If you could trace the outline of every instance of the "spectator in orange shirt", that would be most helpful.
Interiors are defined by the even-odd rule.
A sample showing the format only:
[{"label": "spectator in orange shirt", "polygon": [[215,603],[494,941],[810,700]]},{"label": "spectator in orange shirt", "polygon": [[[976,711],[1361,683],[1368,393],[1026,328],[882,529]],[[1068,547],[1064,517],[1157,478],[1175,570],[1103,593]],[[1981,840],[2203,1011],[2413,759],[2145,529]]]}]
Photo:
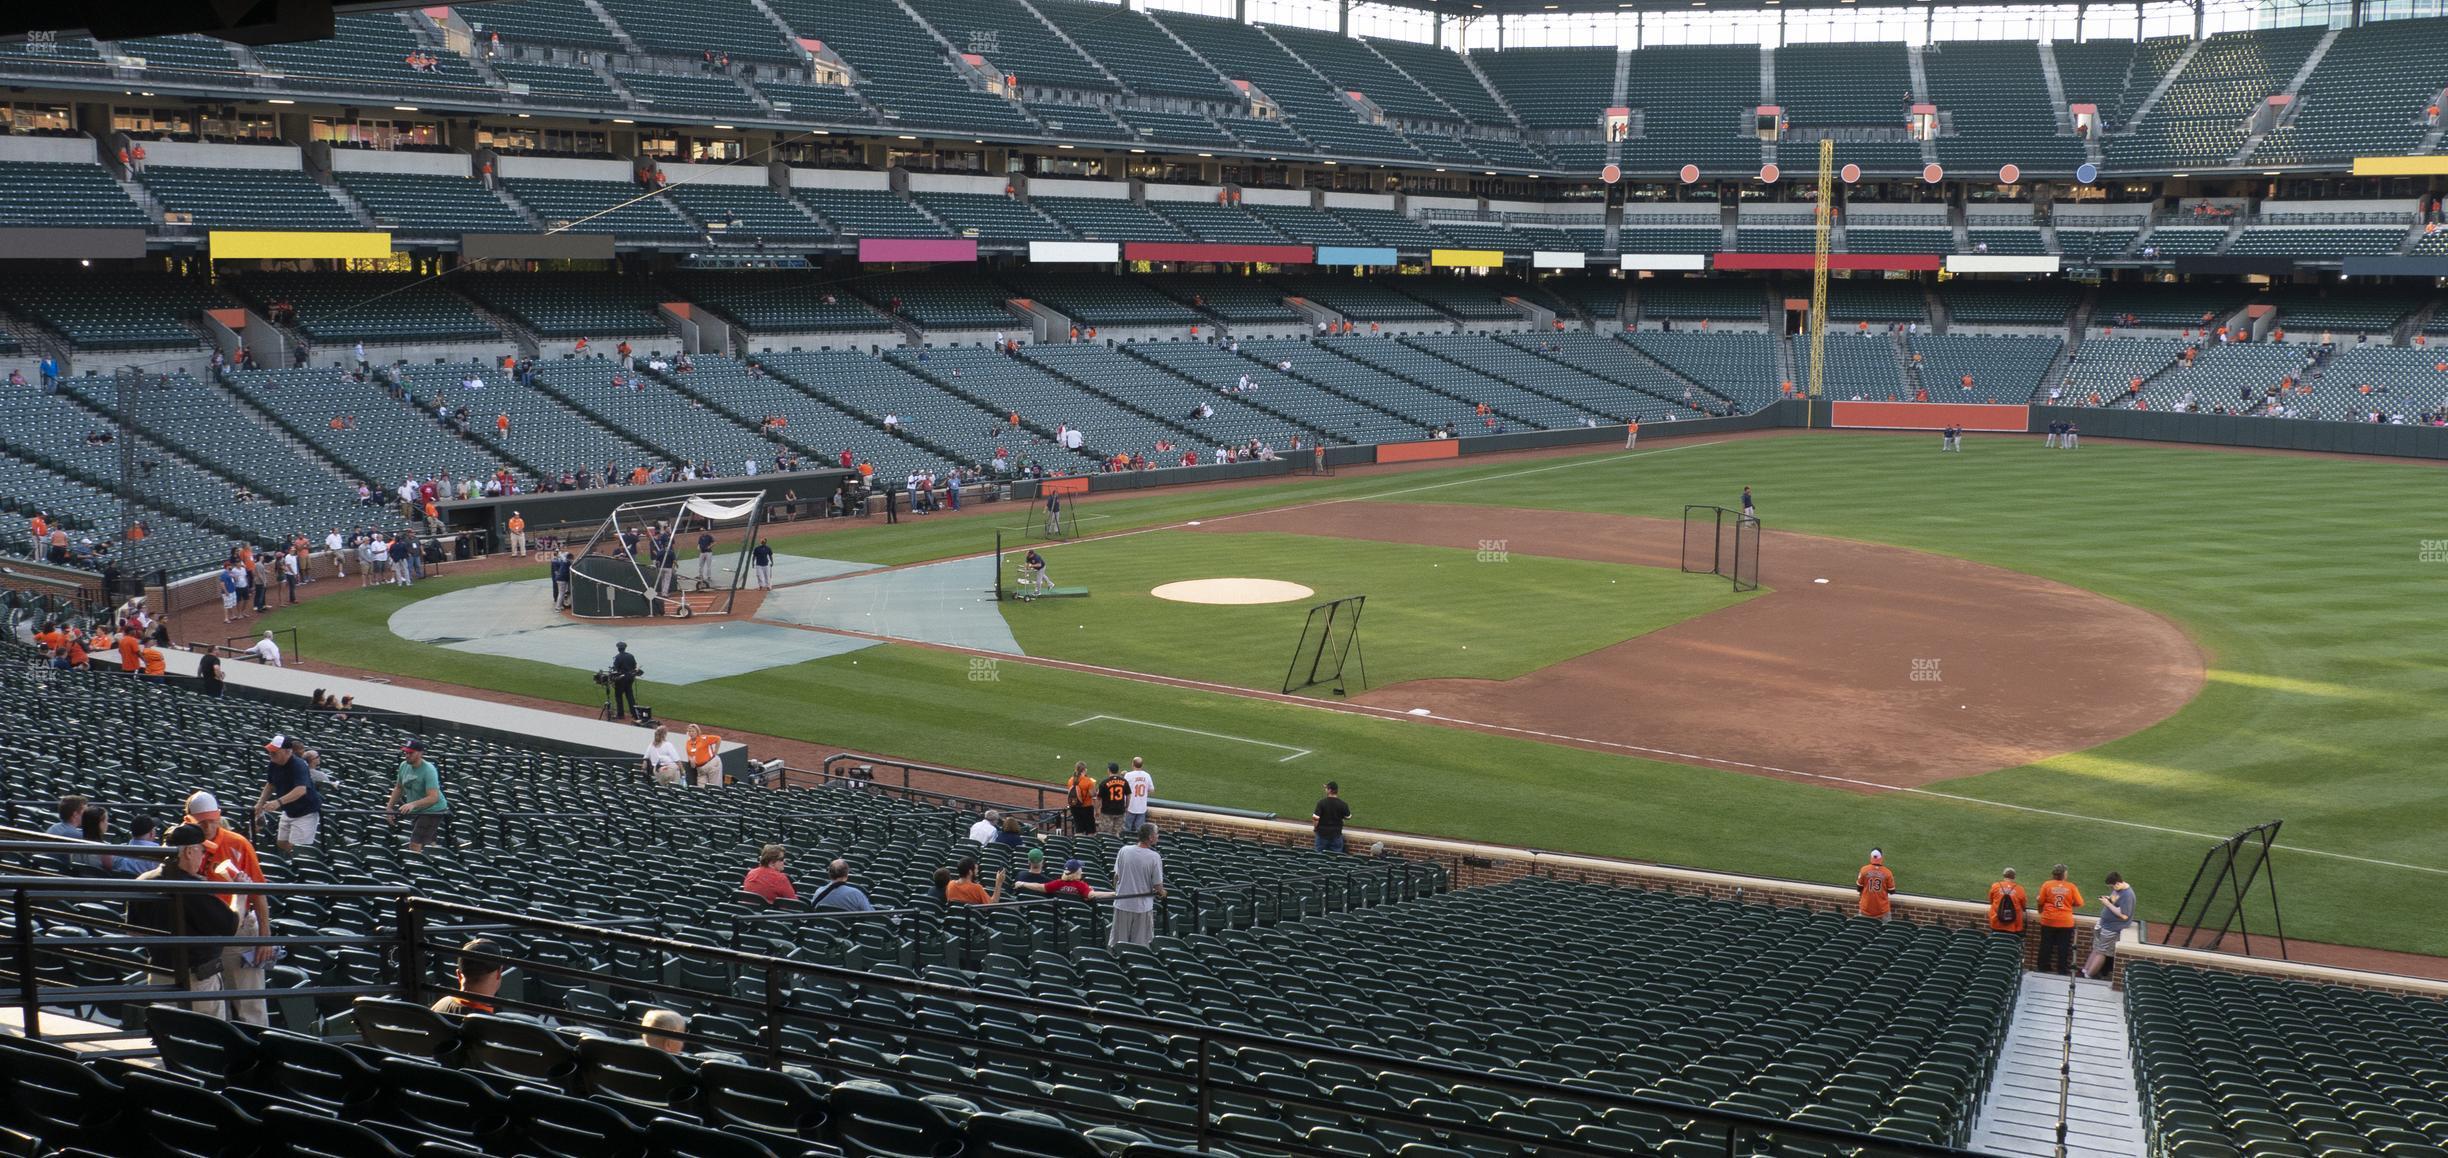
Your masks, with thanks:
[{"label": "spectator in orange shirt", "polygon": [[147,644],[140,647],[141,677],[150,682],[163,682],[166,678],[166,661],[164,655],[157,647]]},{"label": "spectator in orange shirt", "polygon": [[719,753],[722,736],[704,733],[699,725],[690,724],[686,732],[685,748],[689,765],[694,771],[696,787],[721,787],[723,782]]},{"label": "spectator in orange shirt", "polygon": [[2067,879],[2067,865],[2059,864],[2052,868],[2051,879],[2037,889],[2036,904],[2041,934],[2036,968],[2042,972],[2063,974],[2070,973],[2073,967],[2072,952],[2075,913],[2085,902],[2078,888]]},{"label": "spectator in orange shirt", "polygon": [[981,905],[998,903],[1006,878],[1006,872],[999,868],[991,894],[980,886],[977,879],[979,866],[975,858],[965,858],[956,866],[951,880],[947,882],[944,898],[947,903]]},{"label": "spectator in orange shirt", "polygon": [[[206,833],[204,862],[199,874],[210,881],[266,883],[253,844],[245,837],[225,824],[221,807],[211,792],[199,791],[187,798],[185,822],[199,826]],[[232,990],[257,990],[265,988],[264,975],[272,951],[268,948],[226,946],[221,950],[223,987]],[[240,916],[238,936],[268,936],[270,918],[267,896],[257,892],[234,904],[234,894],[220,896],[222,903],[236,908]],[[263,998],[229,1001],[228,1019],[260,1026],[269,1025],[268,1006]]]},{"label": "spectator in orange shirt", "polygon": [[2028,899],[2024,889],[2017,883],[2015,870],[2010,867],[2003,870],[1999,881],[1992,884],[1989,891],[1989,926],[1991,931],[2021,937],[2026,930]]},{"label": "spectator in orange shirt", "polygon": [[132,632],[123,632],[117,639],[117,648],[120,658],[120,666],[123,673],[134,675],[142,669],[143,661],[142,657],[143,645],[141,637]]},{"label": "spectator in orange shirt", "polygon": [[1890,896],[1895,888],[1895,876],[1884,866],[1882,850],[1872,849],[1869,855],[1869,862],[1860,869],[1857,875],[1857,888],[1860,894],[1859,911],[1862,916],[1882,921],[1889,919],[1891,912]]}]

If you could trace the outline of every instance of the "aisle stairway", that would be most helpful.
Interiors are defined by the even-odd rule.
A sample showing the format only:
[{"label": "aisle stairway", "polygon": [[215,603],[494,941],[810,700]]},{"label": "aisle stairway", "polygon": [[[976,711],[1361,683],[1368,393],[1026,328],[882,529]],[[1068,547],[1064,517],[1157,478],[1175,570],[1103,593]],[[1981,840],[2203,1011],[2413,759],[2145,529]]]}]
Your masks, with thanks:
[{"label": "aisle stairway", "polygon": [[2032,972],[2024,974],[2005,1048],[1974,1125],[1972,1148],[1986,1154],[2045,1158],[2134,1158],[2146,1153],[2121,994],[2105,983]]}]

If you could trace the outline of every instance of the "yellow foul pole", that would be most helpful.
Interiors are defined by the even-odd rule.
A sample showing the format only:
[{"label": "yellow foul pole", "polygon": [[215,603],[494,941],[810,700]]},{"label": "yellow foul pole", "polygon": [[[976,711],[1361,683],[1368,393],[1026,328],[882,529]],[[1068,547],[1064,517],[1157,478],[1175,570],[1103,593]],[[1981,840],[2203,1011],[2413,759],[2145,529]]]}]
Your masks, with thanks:
[{"label": "yellow foul pole", "polygon": [[1823,139],[1820,144],[1817,179],[1817,200],[1815,214],[1815,244],[1812,271],[1813,282],[1808,317],[1809,356],[1806,397],[1806,430],[1815,416],[1815,401],[1822,394],[1831,225],[1833,213],[1833,139]]}]

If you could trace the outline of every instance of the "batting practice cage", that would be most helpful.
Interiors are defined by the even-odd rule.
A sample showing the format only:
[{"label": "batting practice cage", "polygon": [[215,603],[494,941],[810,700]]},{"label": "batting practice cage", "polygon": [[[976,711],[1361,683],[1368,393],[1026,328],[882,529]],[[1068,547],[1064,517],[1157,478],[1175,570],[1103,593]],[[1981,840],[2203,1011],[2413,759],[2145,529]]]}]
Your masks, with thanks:
[{"label": "batting practice cage", "polygon": [[[2222,952],[2229,933],[2239,933],[2246,956],[2266,956],[2267,941],[2274,938],[2277,958],[2289,956],[2280,908],[2275,864],[2272,855],[2283,822],[2275,820],[2242,831],[2210,847],[2171,919],[2163,927],[2159,944]],[[2265,937],[2264,950],[2256,951],[2252,941],[2256,920]]]},{"label": "batting practice cage", "polygon": [[1729,578],[1736,593],[1756,590],[1759,586],[1760,520],[1717,505],[1687,505],[1684,509],[1681,560],[1682,572],[1714,574]]},{"label": "batting practice cage", "polygon": [[[687,617],[730,614],[737,592],[745,585],[760,528],[765,491],[748,492],[704,492],[663,499],[625,503],[615,508],[599,526],[571,566],[571,610],[583,618]],[[718,572],[719,559],[699,559],[695,541],[700,534],[740,530],[729,565]],[[652,543],[668,541],[672,548],[664,564]]]},{"label": "batting practice cage", "polygon": [[1331,685],[1333,694],[1346,695],[1345,674],[1347,664],[1357,666],[1361,689],[1366,690],[1365,662],[1359,648],[1359,628],[1366,595],[1354,595],[1310,607],[1281,691],[1288,694],[1321,685]]},{"label": "batting practice cage", "polygon": [[1026,513],[1008,532],[1019,542],[1072,539],[1078,535],[1079,507],[1087,496],[1086,479],[1047,480],[1040,484],[1039,494],[1033,505],[1020,508]]}]

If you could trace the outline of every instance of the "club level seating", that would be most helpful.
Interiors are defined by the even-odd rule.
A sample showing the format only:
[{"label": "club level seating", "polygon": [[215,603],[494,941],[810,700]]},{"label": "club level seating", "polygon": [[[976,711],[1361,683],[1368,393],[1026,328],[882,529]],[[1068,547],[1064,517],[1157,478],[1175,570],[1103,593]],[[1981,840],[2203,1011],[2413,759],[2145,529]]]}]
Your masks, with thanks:
[{"label": "club level seating", "polygon": [[1090,457],[1101,459],[1117,454],[1144,454],[1153,462],[1161,457],[1154,445],[1160,441],[1182,442],[1193,437],[1185,427],[1148,417],[1058,377],[1033,364],[982,348],[961,347],[927,350],[895,349],[885,356],[899,366],[996,411],[1018,414],[1025,425],[1050,433],[1065,426],[1081,430]]},{"label": "club level seating", "polygon": [[180,79],[196,83],[236,83],[242,71],[228,44],[210,37],[188,34],[181,35],[125,39],[115,42],[120,52],[142,60],[144,74],[156,80]]},{"label": "club level seating", "polygon": [[2104,259],[2122,256],[2134,248],[2134,244],[2141,232],[2136,229],[2087,229],[2059,226],[2056,231],[2060,249],[2069,259],[2084,258]]},{"label": "club level seating", "polygon": [[[539,365],[536,379],[540,389],[647,450],[656,459],[697,464],[701,476],[735,476],[745,472],[749,460],[769,467],[777,448],[766,436],[708,410],[703,403],[673,389],[668,382],[646,370],[621,371],[618,363],[606,357],[554,360]],[[625,388],[611,385],[616,373],[627,379]]]},{"label": "club level seating", "polygon": [[297,170],[194,168],[147,165],[138,178],[165,211],[190,213],[197,227],[240,229],[297,230],[353,230],[361,227],[324,186]]},{"label": "club level seating", "polygon": [[450,283],[451,287],[545,339],[616,339],[625,335],[665,335],[668,327],[656,310],[665,296],[640,279],[585,274],[519,273],[477,273],[457,275]]},{"label": "club level seating", "polygon": [[796,66],[800,58],[776,27],[750,0],[693,0],[683,7],[646,0],[600,0],[601,7],[634,42],[664,53],[701,59],[709,52],[718,57],[727,55],[740,63],[754,62]]},{"label": "club level seating", "polygon": [[658,196],[641,196],[650,190],[621,181],[521,178],[504,180],[503,185],[550,229],[581,233],[607,233],[643,239],[685,239],[700,234],[668,201]]},{"label": "club level seating", "polygon": [[2046,239],[2038,229],[2026,227],[2003,227],[1985,228],[1975,227],[1967,230],[1967,237],[1975,253],[2027,256],[2048,253]]},{"label": "club level seating", "polygon": [[1602,275],[1560,276],[1546,279],[1538,284],[1543,290],[1568,304],[1572,310],[1582,315],[1604,321],[1622,317],[1625,304],[1626,281]]},{"label": "club level seating", "polygon": [[1722,230],[1714,226],[1634,226],[1626,223],[1617,233],[1620,252],[1638,254],[1714,254],[1722,248]]},{"label": "club level seating", "polygon": [[1844,234],[1846,251],[1854,253],[1885,254],[1950,254],[1957,249],[1952,231],[1943,227],[1931,228],[1905,227],[1872,227],[1855,224],[1846,226]]},{"label": "club level seating", "polygon": [[1031,198],[1030,205],[1083,238],[1097,241],[1166,240],[1187,240],[1188,234],[1141,203],[1122,199],[1047,196]]},{"label": "club level seating", "polygon": [[961,329],[1004,330],[1017,329],[1017,317],[1004,305],[1013,296],[1009,289],[978,273],[939,270],[922,274],[889,275],[855,284],[852,288],[877,308],[906,318],[927,329]]},{"label": "club level seating", "polygon": [[831,237],[831,231],[801,206],[777,190],[761,185],[734,185],[705,182],[686,182],[666,188],[665,195],[691,216],[709,226],[722,225],[721,237],[727,240],[807,241]]},{"label": "club level seating", "polygon": [[850,89],[841,86],[801,84],[770,80],[756,80],[751,86],[763,94],[776,111],[795,119],[807,119],[836,124],[864,125],[875,122],[875,115],[859,102]]},{"label": "club level seating", "polygon": [[470,5],[454,11],[467,21],[479,39],[498,33],[507,44],[555,45],[611,52],[620,51],[619,41],[584,0],[526,0],[515,6]]},{"label": "club level seating", "polygon": [[2381,21],[2343,30],[2301,87],[2291,121],[2272,130],[2249,154],[2251,164],[2343,163],[2356,156],[2415,153],[2428,132],[2426,113],[2432,101],[2424,95],[2427,66],[2448,50],[2448,19]]},{"label": "club level seating", "polygon": [[2407,232],[2405,226],[2363,227],[2336,227],[2257,225],[2243,228],[2226,252],[2237,255],[2284,254],[2319,259],[2341,256],[2394,254],[2404,242]]},{"label": "club level seating", "polygon": [[1134,139],[1134,135],[1126,125],[1100,106],[1067,102],[1037,101],[1023,101],[1023,107],[1053,135],[1079,139],[1109,141],[1126,141]]},{"label": "club level seating", "polygon": [[2161,257],[2200,255],[2212,253],[2225,241],[2229,231],[2226,226],[2205,226],[2171,225],[2154,228],[2142,242],[2146,248],[2155,248]]},{"label": "club level seating", "polygon": [[[1118,349],[1095,343],[1041,343],[1024,348],[1025,359],[1135,409],[1159,416],[1196,436],[1184,449],[1204,452],[1216,445],[1242,445],[1255,438],[1285,454],[1297,435],[1305,446],[1316,441],[1317,433],[1292,420],[1258,408],[1239,395],[1224,395],[1207,385],[1177,375],[1155,363],[1131,356]],[[1202,417],[1195,414],[1201,405],[1212,412]]]},{"label": "club level seating", "polygon": [[1220,345],[1200,342],[1137,343],[1124,349],[1129,354],[1153,363],[1214,391],[1237,387],[1245,376],[1254,389],[1239,399],[1285,415],[1334,441],[1359,444],[1410,440],[1427,436],[1425,426],[1351,396],[1338,393],[1294,375],[1276,371],[1263,355],[1247,347],[1238,355]]},{"label": "club level seating", "polygon": [[1959,278],[1940,283],[1936,291],[1950,321],[1959,324],[2020,325],[2062,328],[2080,296],[2079,289],[2052,278],[2026,281],[1969,281]]},{"label": "club level seating", "polygon": [[1796,226],[1754,225],[1746,223],[1739,228],[1737,235],[1737,252],[1750,253],[1813,253],[1817,243],[1815,228]]},{"label": "club level seating", "polygon": [[[408,390],[418,408],[431,414],[442,404],[467,413],[466,437],[499,457],[517,463],[534,475],[550,477],[600,468],[609,463],[635,464],[657,462],[660,456],[574,410],[548,394],[499,374],[498,367],[474,362],[412,364],[397,368],[392,377]],[[502,415],[511,420],[505,436],[496,423]],[[471,380],[483,383],[482,390],[470,390],[464,385]]]},{"label": "club level seating", "polygon": [[675,271],[664,282],[682,298],[728,319],[754,335],[870,331],[890,329],[890,321],[865,306],[831,276],[812,270],[780,271]]},{"label": "club level seating", "polygon": [[1357,322],[1433,322],[1442,320],[1442,315],[1422,302],[1397,292],[1380,283],[1351,278],[1316,275],[1305,277],[1276,279],[1287,295],[1304,298]]},{"label": "club level seating", "polygon": [[2079,139],[2058,136],[2047,83],[2035,43],[1954,41],[1928,46],[1919,54],[1931,102],[1947,115],[1952,132],[1936,141],[1938,160],[1950,170],[1968,174],[1991,172],[2012,163],[2029,172],[2068,173],[2084,161],[2085,152]]},{"label": "club level seating", "polygon": [[1152,200],[1146,203],[1148,208],[1171,221],[1185,232],[1200,241],[1237,244],[1281,244],[1289,240],[1244,208],[1199,201]]},{"label": "club level seating", "polygon": [[237,291],[261,312],[282,301],[295,307],[298,333],[327,347],[321,354],[327,360],[337,360],[345,351],[335,348],[338,344],[364,341],[382,343],[499,338],[499,331],[439,284],[412,274],[372,273],[330,274],[254,272],[232,281]]},{"label": "club level seating", "polygon": [[490,67],[507,83],[527,85],[531,99],[602,106],[617,106],[623,103],[603,76],[592,69],[549,65],[523,61],[495,61]]},{"label": "club level seating", "polygon": [[[457,477],[489,477],[505,465],[485,451],[444,431],[433,419],[405,407],[377,382],[357,382],[339,368],[224,372],[225,381],[242,399],[270,415],[291,433],[380,491],[390,480],[431,477],[434,472],[447,471]],[[344,416],[353,420],[347,429],[330,429],[331,419]]]},{"label": "club level seating", "polygon": [[624,71],[619,79],[641,106],[651,110],[662,109],[677,114],[698,116],[735,114],[760,115],[763,111],[739,81],[727,75]]},{"label": "club level seating", "polygon": [[1583,407],[1562,402],[1437,355],[1431,349],[1396,340],[1357,336],[1325,339],[1319,345],[1475,406],[1485,404],[1494,412],[1464,425],[1463,433],[1486,433],[1504,425],[1549,429],[1580,427],[1591,420],[1604,421],[1604,417]]},{"label": "club level seating", "polygon": [[[1908,337],[1909,350],[1920,358],[1919,373],[1933,400],[1963,400],[2019,403],[2031,398],[2064,345],[2061,339],[2002,335],[1938,335],[1925,333]],[[1961,384],[1966,375],[1973,380],[1968,392]]]},{"label": "club level seating", "polygon": [[[2101,287],[2094,315],[2095,323],[2103,325],[2130,325],[2172,328],[2197,328],[2221,324],[2244,304],[2245,291],[2236,287],[2202,286],[2157,286],[2145,287],[2118,284]],[[2116,320],[2130,316],[2131,323]]]},{"label": "club level seating", "polygon": [[939,237],[948,235],[945,229],[898,195],[886,191],[820,188],[797,190],[798,197],[845,237]]},{"label": "club level seating", "polygon": [[[897,406],[863,418],[792,383],[796,381],[823,381],[830,389],[838,380],[870,380],[881,372],[899,374],[872,357],[833,350],[758,355],[759,372],[740,360],[702,354],[693,359],[694,371],[670,379],[675,388],[703,401],[741,424],[760,426],[773,417],[784,421],[774,434],[824,466],[838,466],[840,452],[850,451],[852,466],[863,461],[873,466],[879,478],[898,478],[915,470],[941,468],[942,453],[886,431],[880,426],[883,413],[895,413],[904,431],[946,447],[962,443],[937,437],[952,432],[928,429],[915,406]],[[915,391],[934,395],[932,388],[910,379]]]},{"label": "club level seating", "polygon": [[1478,134],[1461,137],[1459,143],[1469,154],[1486,163],[1526,169],[1544,170],[1555,167],[1556,163],[1537,149],[1519,140],[1507,136]]},{"label": "club level seating", "polygon": [[2133,379],[2147,379],[2174,365],[2188,344],[2174,339],[2120,337],[2087,338],[2070,354],[2063,380],[2063,398],[2071,404],[2088,404],[2094,394],[2104,403],[2113,403],[2128,392]]},{"label": "club level seating", "polygon": [[[304,43],[259,45],[251,50],[266,69],[280,73],[283,88],[333,92],[407,92],[444,91],[463,96],[492,91],[465,58],[448,52],[434,53],[411,33],[400,13],[338,15],[332,37]],[[410,69],[406,58],[417,53],[434,58],[431,72]]]},{"label": "club level seating", "polygon": [[1148,276],[1147,284],[1174,300],[1227,322],[1262,323],[1299,321],[1301,316],[1283,303],[1283,290],[1258,278],[1227,274],[1168,274]]},{"label": "club level seating", "polygon": [[[1890,173],[1916,173],[1923,167],[1924,157],[1918,142],[1881,136],[1865,140],[1858,132],[1839,130],[1832,167],[1839,172],[1846,164],[1856,164],[1866,171]],[[1816,139],[1789,138],[1777,143],[1776,160],[1786,173],[1801,181],[1814,181],[1821,149]]]},{"label": "club level seating", "polygon": [[1244,146],[1261,151],[1288,153],[1308,153],[1318,151],[1318,146],[1283,122],[1277,119],[1226,115],[1215,117],[1215,123]]},{"label": "club level seating", "polygon": [[1067,40],[1049,33],[1044,22],[1017,0],[912,0],[912,8],[958,49],[981,54],[1002,72],[1019,76],[1024,86],[1107,92],[1117,91],[1114,82]]},{"label": "club level seating", "polygon": [[1473,405],[1395,375],[1343,353],[1333,345],[1300,339],[1272,339],[1242,341],[1242,355],[1271,368],[1290,364],[1281,373],[1393,413],[1424,428],[1448,427],[1457,432],[1478,424]]},{"label": "club level seating", "polygon": [[858,73],[861,96],[887,114],[887,124],[899,129],[935,129],[1039,135],[1039,129],[1011,100],[974,89],[954,68],[931,35],[898,6],[865,6],[853,12],[830,0],[778,0],[769,6],[800,36],[817,39],[842,57]]},{"label": "club level seating", "polygon": [[1504,299],[1524,294],[1522,283],[1506,278],[1484,277],[1441,277],[1433,276],[1405,278],[1395,283],[1404,293],[1437,308],[1442,313],[1467,320],[1519,320],[1523,315],[1520,309]]},{"label": "club level seating", "polygon": [[1100,274],[1076,274],[1023,269],[1008,280],[1021,295],[1032,298],[1085,326],[1185,326],[1203,321],[1201,315],[1139,282]]},{"label": "club level seating", "polygon": [[1687,419],[1724,408],[1717,400],[1698,392],[1685,400],[1691,384],[1611,336],[1581,332],[1564,332],[1540,335],[1509,335],[1502,339],[1505,344],[1628,389],[1619,391],[1582,391],[1575,388],[1571,379],[1555,375],[1516,378],[1545,392],[1606,409],[1627,420],[1653,421],[1673,412]]},{"label": "club level seating", "polygon": [[1116,107],[1109,110],[1112,115],[1144,139],[1153,143],[1197,147],[1227,147],[1237,144],[1236,140],[1203,115],[1128,107]]},{"label": "club level seating", "polygon": [[[1044,432],[1008,423],[1010,412],[993,410],[939,387],[890,360],[849,353],[820,351],[762,355],[758,359],[768,370],[844,412],[880,427],[885,417],[894,416],[905,438],[944,449],[966,464],[988,463],[1001,451],[1013,463],[1034,462],[1052,469],[1077,471],[1089,463],[1052,441],[1050,423]],[[877,463],[879,476],[898,477],[924,461],[911,461],[907,453],[896,459],[873,457],[885,453],[880,446],[875,452],[859,451]],[[788,417],[797,411],[774,410]],[[793,437],[800,437],[793,428],[784,428]]]},{"label": "club level seating", "polygon": [[1920,283],[1856,277],[1829,280],[1827,315],[1831,321],[1874,323],[1915,321],[1925,319],[1927,304]]},{"label": "club level seating", "polygon": [[1649,358],[1710,391],[1733,400],[1746,410],[1756,410],[1780,399],[1777,346],[1781,338],[1763,333],[1664,331],[1645,328],[1619,337]]},{"label": "club level seating", "polygon": [[1650,321],[1762,320],[1767,304],[1767,283],[1754,279],[1694,278],[1642,281],[1636,289],[1642,319]]},{"label": "club level seating", "polygon": [[[1903,391],[1902,364],[1887,333],[1874,327],[1869,333],[1830,332],[1824,343],[1823,389],[1830,398],[1878,400],[1910,396]],[[1806,373],[1808,356],[1805,347],[1796,346],[1797,372]],[[1933,400],[1942,397],[1936,384],[1929,384]]]},{"label": "club level seating", "polygon": [[377,225],[400,231],[434,233],[498,232],[523,233],[534,230],[525,218],[492,191],[469,177],[438,175],[345,171],[335,174],[335,181],[370,212]]},{"label": "club level seating", "polygon": [[149,223],[144,211],[100,164],[14,162],[0,168],[0,226],[33,227],[142,228]]},{"label": "club level seating", "polygon": [[95,350],[197,346],[202,339],[188,324],[207,309],[230,306],[231,300],[210,283],[160,273],[79,269],[60,275],[0,272],[0,301],[67,338],[74,346]]},{"label": "club level seating", "polygon": [[1066,240],[1071,236],[1061,226],[1025,204],[1010,197],[987,194],[928,192],[913,194],[913,200],[961,234],[991,241]]},{"label": "club level seating", "polygon": [[2361,335],[2386,334],[2418,308],[2421,302],[2395,291],[2360,291],[2339,286],[2320,293],[2291,287],[2273,289],[2266,299],[2276,307],[2276,327],[2300,337],[2312,337],[2315,331],[2338,331]]}]

